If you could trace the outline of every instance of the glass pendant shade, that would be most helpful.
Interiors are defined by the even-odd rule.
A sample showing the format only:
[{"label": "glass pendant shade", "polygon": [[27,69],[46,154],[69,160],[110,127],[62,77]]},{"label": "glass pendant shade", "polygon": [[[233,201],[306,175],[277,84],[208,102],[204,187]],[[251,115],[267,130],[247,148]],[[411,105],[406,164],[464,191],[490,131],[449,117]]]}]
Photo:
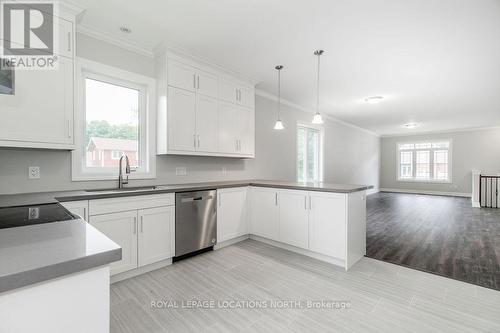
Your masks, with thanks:
[{"label": "glass pendant shade", "polygon": [[284,127],[282,121],[279,119],[278,119],[275,124],[274,127],[275,130],[280,130],[284,129]]},{"label": "glass pendant shade", "polygon": [[315,124],[323,124],[324,122],[320,113],[316,113],[313,118],[312,123]]}]

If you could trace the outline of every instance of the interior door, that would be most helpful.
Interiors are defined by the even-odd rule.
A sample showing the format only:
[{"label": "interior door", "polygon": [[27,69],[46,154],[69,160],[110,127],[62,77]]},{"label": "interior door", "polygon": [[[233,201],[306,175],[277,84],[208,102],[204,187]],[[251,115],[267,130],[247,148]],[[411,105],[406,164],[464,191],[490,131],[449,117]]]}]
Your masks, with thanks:
[{"label": "interior door", "polygon": [[198,94],[196,98],[196,122],[197,144],[197,150],[205,152],[216,152],[218,143],[218,102],[216,98],[206,96]]},{"label": "interior door", "polygon": [[310,250],[315,252],[341,259],[345,259],[346,255],[346,195],[335,193],[328,193],[310,192],[310,199],[309,236],[309,244]]},{"label": "interior door", "polygon": [[168,73],[167,71],[168,79],[168,85],[171,86],[194,92],[196,88],[196,73],[194,67],[172,60],[168,60]]},{"label": "interior door", "polygon": [[175,252],[175,206],[169,206],[138,210],[139,223],[138,228],[138,265],[141,266],[149,264],[173,257]]},{"label": "interior door", "polygon": [[304,191],[291,190],[291,191],[282,190],[279,194],[279,198],[280,234],[280,241],[284,243],[305,249],[309,248],[308,240],[309,228],[309,221],[308,217],[309,213],[308,206],[308,194]]},{"label": "interior door", "polygon": [[196,145],[195,121],[196,99],[195,94],[196,93],[173,87],[168,87],[168,110],[167,114],[168,120],[168,144],[169,150],[190,151],[196,151]]},{"label": "interior door", "polygon": [[203,71],[197,70],[197,80],[196,85],[197,89],[197,93],[216,98],[218,97],[218,77],[214,74]]},{"label": "interior door", "polygon": [[90,216],[89,223],[95,227],[109,238],[122,247],[122,258],[119,262],[114,262],[110,264],[111,275],[127,271],[137,267],[137,210],[124,212]]},{"label": "interior door", "polygon": [[279,204],[278,191],[275,189],[252,187],[250,194],[251,195],[250,200],[251,209],[250,214],[250,233],[273,240],[279,241]]},{"label": "interior door", "polygon": [[239,127],[238,106],[234,104],[225,102],[220,102],[219,106],[218,125],[219,123],[218,130],[219,133],[218,138],[218,143],[219,151],[225,153],[237,153],[237,142]]},{"label": "interior door", "polygon": [[14,70],[14,94],[0,94],[1,117],[0,126],[0,140],[6,140],[30,142],[60,144],[73,144],[73,60],[59,56],[57,68],[53,70]]}]

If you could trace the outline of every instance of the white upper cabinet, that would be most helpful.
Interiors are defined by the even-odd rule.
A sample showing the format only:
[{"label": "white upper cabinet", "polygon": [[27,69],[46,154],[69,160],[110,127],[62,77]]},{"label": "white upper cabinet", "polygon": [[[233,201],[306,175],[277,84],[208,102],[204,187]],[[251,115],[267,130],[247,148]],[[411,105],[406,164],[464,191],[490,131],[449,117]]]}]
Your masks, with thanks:
[{"label": "white upper cabinet", "polygon": [[175,55],[169,53],[156,57],[156,67],[158,82],[158,150],[158,154],[197,155],[204,156],[255,157],[255,132],[254,87],[249,84],[244,84],[236,79],[228,79],[226,73]]},{"label": "white upper cabinet", "polygon": [[240,105],[250,108],[254,108],[254,99],[255,101],[254,88],[251,88],[248,86],[236,83],[230,80],[223,78],[225,79],[221,79],[221,96],[220,96],[222,100]]},{"label": "white upper cabinet", "polygon": [[13,92],[9,94],[0,94],[0,107],[2,115],[0,123],[0,147],[40,148],[47,149],[74,149],[74,59],[74,17],[65,15],[66,19],[61,18],[57,20],[58,24],[54,31],[59,34],[55,37],[56,43],[54,52],[57,56],[55,69],[13,69]]},{"label": "white upper cabinet", "polygon": [[171,150],[186,151],[192,151],[196,150],[197,141],[196,140],[196,98],[195,94],[196,93],[173,87],[168,87],[168,107],[170,111],[167,115],[168,117],[167,124],[172,124],[167,128],[169,147]]}]

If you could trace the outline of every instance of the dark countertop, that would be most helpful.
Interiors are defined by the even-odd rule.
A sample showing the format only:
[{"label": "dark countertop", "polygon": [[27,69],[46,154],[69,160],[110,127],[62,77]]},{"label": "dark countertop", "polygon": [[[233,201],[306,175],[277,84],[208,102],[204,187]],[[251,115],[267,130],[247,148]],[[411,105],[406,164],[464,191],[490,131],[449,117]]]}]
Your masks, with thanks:
[{"label": "dark countertop", "polygon": [[72,220],[0,229],[0,293],[51,279],[65,275],[108,264],[121,259],[122,254],[120,246],[112,241],[92,226],[81,219]]},{"label": "dark countertop", "polygon": [[373,188],[373,186],[365,185],[332,184],[328,183],[305,183],[282,181],[260,180],[244,180],[240,181],[230,181],[208,182],[193,183],[169,185],[158,185],[157,189],[134,191],[117,191],[117,189],[101,190],[81,190],[29,193],[0,195],[0,207],[6,207],[24,205],[35,205],[49,203],[108,198],[143,195],[180,192],[248,186],[266,187],[301,190],[341,193],[348,193],[362,191]]}]

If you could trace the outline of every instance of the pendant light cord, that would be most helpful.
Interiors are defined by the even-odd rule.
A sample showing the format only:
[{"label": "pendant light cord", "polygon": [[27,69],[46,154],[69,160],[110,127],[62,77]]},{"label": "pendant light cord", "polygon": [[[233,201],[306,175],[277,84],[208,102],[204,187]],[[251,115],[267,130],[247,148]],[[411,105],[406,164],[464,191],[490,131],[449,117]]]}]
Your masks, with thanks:
[{"label": "pendant light cord", "polygon": [[281,69],[279,69],[278,72],[278,120],[280,120],[281,106]]},{"label": "pendant light cord", "polygon": [[319,114],[319,97],[320,91],[319,93],[320,85],[320,57],[322,52],[317,52],[318,61],[317,72],[317,102],[316,104],[317,108],[316,106],[317,112],[315,113]]}]

